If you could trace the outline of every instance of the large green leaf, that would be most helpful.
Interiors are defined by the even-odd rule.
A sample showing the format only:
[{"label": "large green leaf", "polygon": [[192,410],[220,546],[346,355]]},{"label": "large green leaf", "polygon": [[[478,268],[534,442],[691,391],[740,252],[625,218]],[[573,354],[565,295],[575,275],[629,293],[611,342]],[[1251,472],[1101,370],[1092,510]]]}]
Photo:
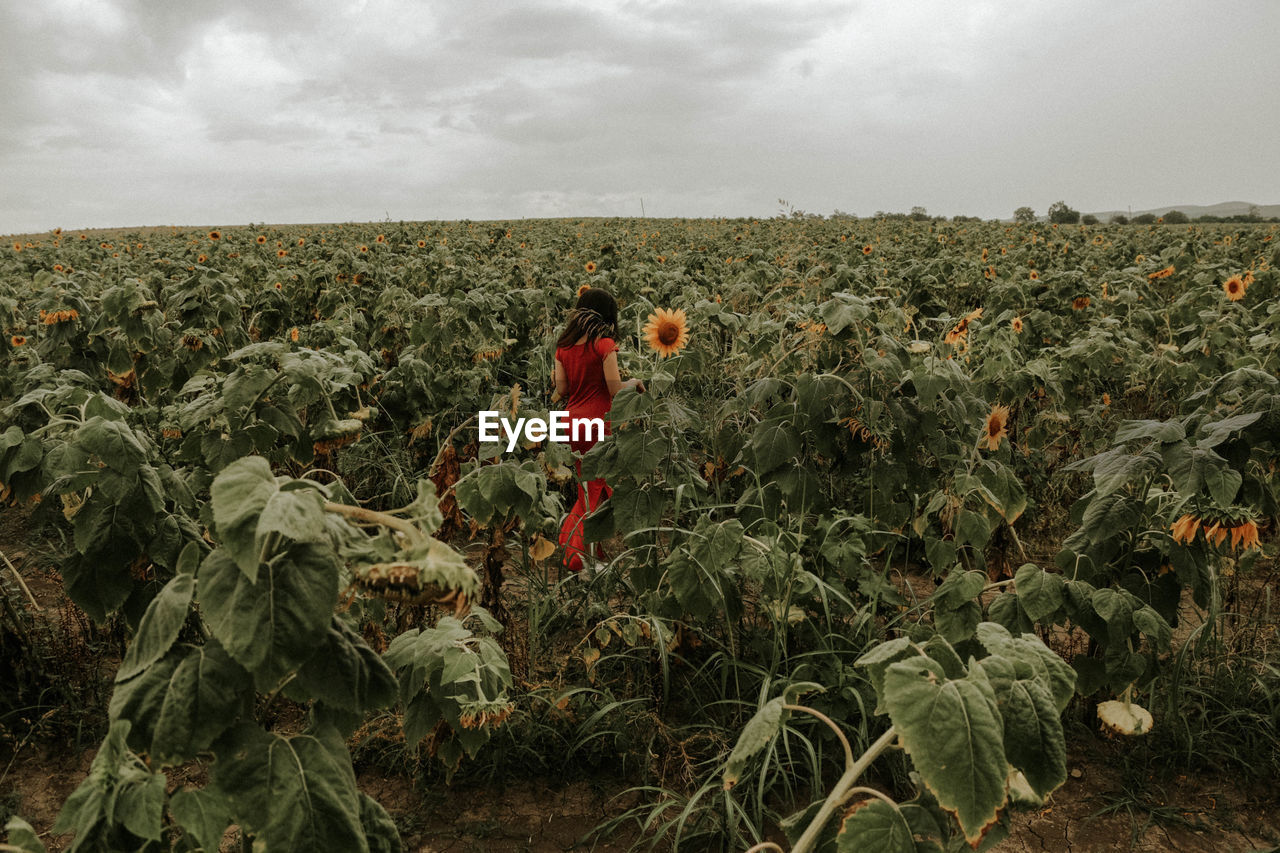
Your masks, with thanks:
[{"label": "large green leaf", "polygon": [[289,736],[265,732],[253,724],[240,723],[215,744],[217,759],[211,771],[212,782],[231,807],[231,817],[267,851],[340,850],[355,853],[368,853],[369,848],[360,818],[361,802],[346,745],[336,730],[327,726],[313,732]]},{"label": "large green leaf", "polygon": [[273,681],[311,656],[329,623],[337,595],[339,566],[331,550],[314,543],[295,543],[262,565],[256,584],[241,571],[225,549],[216,549],[205,559],[199,571],[200,604],[214,635],[237,662],[255,674],[259,687],[270,686]]},{"label": "large green leaf", "polygon": [[755,473],[761,475],[770,472],[797,455],[802,447],[794,420],[789,418],[779,418],[762,421],[753,431],[749,446],[755,461]]},{"label": "large green leaf", "polygon": [[[141,672],[165,654],[176,639],[185,621],[195,588],[195,574],[185,572],[177,575],[166,584],[151,602],[140,621],[137,632],[129,646],[115,677],[117,683],[125,681]],[[191,542],[184,551],[184,556],[189,552],[198,556],[200,546]]]},{"label": "large green leaf", "polygon": [[8,844],[26,853],[46,853],[46,848],[34,829],[29,823],[16,815],[13,815],[7,822],[4,828]]},{"label": "large green leaf", "polygon": [[876,798],[870,798],[854,804],[843,820],[836,840],[838,853],[865,853],[870,850],[879,853],[917,853],[912,828],[898,806]]},{"label": "large green leaf", "polygon": [[198,848],[207,853],[217,853],[224,833],[230,822],[228,804],[222,795],[209,789],[185,788],[174,793],[169,802],[169,809],[175,820]]},{"label": "large green leaf", "polygon": [[384,661],[364,640],[335,615],[316,651],[300,668],[296,684],[303,694],[347,711],[365,711],[387,706],[396,700],[398,683],[393,673]]},{"label": "large green leaf", "polygon": [[979,661],[994,690],[1004,725],[1004,748],[1009,764],[1022,772],[1041,800],[1066,781],[1066,764],[1065,741],[1060,717],[1043,675],[1025,661],[993,655]]},{"label": "large green leaf", "polygon": [[726,790],[733,787],[739,780],[748,760],[768,745],[779,732],[787,719],[788,713],[784,706],[787,702],[785,697],[779,696],[765,703],[752,717],[743,729],[727,761],[723,776],[723,786]]},{"label": "large green leaf", "polygon": [[252,690],[252,682],[243,668],[229,657],[214,638],[200,646],[180,646],[130,680],[117,684],[110,706],[110,718],[132,720],[130,740],[136,750],[148,752],[155,763],[172,764],[195,757],[197,753],[208,748],[214,739],[234,723],[244,699]]},{"label": "large green leaf", "polygon": [[1023,609],[1030,620],[1037,623],[1055,614],[1063,604],[1064,597],[1062,575],[1046,572],[1033,564],[1028,563],[1021,566],[1017,571],[1014,578],[1014,586]]},{"label": "large green leaf", "polygon": [[943,808],[955,813],[967,840],[971,843],[981,838],[985,829],[996,821],[1006,799],[1005,783],[1008,764],[1003,748],[1004,730],[992,687],[981,668],[972,666],[965,679],[947,679],[942,665],[928,658],[918,657],[891,664],[884,674],[884,703],[904,746],[924,782]]},{"label": "large green leaf", "polygon": [[370,853],[400,853],[403,849],[395,822],[383,807],[369,795],[360,792],[360,819],[368,842]]},{"label": "large green leaf", "polygon": [[215,479],[211,488],[211,503],[217,534],[221,543],[250,581],[256,580],[260,558],[260,545],[258,537],[259,518],[271,497],[278,492],[276,483],[266,460],[258,456],[247,456],[230,463]]}]

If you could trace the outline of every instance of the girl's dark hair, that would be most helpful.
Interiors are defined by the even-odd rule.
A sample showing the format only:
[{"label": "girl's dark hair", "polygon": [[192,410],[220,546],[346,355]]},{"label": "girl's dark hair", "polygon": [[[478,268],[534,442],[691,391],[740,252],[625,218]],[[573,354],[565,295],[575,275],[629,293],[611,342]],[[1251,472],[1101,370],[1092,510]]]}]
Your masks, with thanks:
[{"label": "girl's dark hair", "polygon": [[617,332],[618,304],[613,295],[603,288],[588,288],[580,294],[576,307],[570,313],[566,326],[556,343],[557,348],[572,346],[585,335],[589,343],[604,337],[614,337]]}]

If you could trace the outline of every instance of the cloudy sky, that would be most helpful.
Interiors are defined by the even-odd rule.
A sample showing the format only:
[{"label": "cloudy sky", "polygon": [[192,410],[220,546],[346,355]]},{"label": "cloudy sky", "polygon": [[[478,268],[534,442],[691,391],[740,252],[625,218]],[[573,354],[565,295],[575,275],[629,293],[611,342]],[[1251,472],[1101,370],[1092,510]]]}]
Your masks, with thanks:
[{"label": "cloudy sky", "polygon": [[1074,0],[1070,2],[919,0],[684,0],[358,0],[351,2],[112,0],[6,0],[0,35],[0,233],[79,227],[636,215],[660,216],[769,216],[779,212],[778,199],[814,213],[904,211],[921,204],[934,214],[1006,217],[1024,203],[1041,212],[1058,198],[1083,211],[1234,200],[1280,204],[1280,64],[1274,51],[1280,8],[1277,0]]}]

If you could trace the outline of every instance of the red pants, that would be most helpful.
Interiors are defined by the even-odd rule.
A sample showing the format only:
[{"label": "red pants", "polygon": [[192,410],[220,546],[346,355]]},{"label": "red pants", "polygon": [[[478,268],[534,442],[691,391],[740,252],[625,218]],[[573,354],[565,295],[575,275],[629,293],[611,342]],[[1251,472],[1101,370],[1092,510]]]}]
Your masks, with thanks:
[{"label": "red pants", "polygon": [[578,476],[577,499],[563,523],[559,536],[559,542],[565,552],[565,566],[575,573],[583,569],[582,557],[587,554],[582,528],[584,517],[599,507],[602,502],[612,494],[612,490],[603,479],[593,480],[583,485],[580,461],[575,461],[575,469]]}]

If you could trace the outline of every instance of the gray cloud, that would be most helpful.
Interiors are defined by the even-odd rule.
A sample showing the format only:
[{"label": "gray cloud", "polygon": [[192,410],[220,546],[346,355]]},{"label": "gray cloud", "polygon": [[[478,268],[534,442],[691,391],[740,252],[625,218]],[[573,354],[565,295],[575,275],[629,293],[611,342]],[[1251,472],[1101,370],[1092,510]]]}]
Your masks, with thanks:
[{"label": "gray cloud", "polygon": [[1280,65],[1272,61],[1271,35],[1280,27],[1280,5],[1266,0],[1045,4],[1014,2],[665,2],[654,0],[504,2],[368,0],[323,8],[301,2],[180,4],[150,0],[52,0],[14,8],[0,38],[0,69],[7,91],[0,103],[0,232],[119,225],[638,214],[641,196],[650,216],[772,215],[778,196],[813,212],[903,210],[920,203],[934,212],[1005,216],[1022,203],[1042,210],[1059,197],[1084,210],[1233,199],[1280,202],[1270,143],[1280,125]]}]

